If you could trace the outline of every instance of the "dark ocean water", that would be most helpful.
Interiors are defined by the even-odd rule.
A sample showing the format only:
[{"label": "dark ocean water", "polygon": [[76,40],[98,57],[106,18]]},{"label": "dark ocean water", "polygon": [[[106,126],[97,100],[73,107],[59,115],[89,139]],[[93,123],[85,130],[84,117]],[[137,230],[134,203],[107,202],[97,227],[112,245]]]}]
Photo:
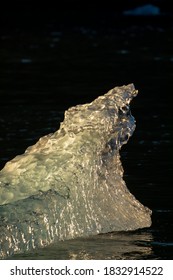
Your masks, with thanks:
[{"label": "dark ocean water", "polygon": [[64,111],[71,106],[92,101],[96,97],[105,93],[113,87],[133,83],[140,92],[131,105],[131,111],[137,122],[137,126],[134,134],[127,144],[120,150],[124,169],[124,178],[130,191],[145,205],[153,211],[151,228],[132,232],[112,233],[86,238],[82,238],[61,242],[28,254],[14,256],[13,258],[22,259],[173,259],[173,215],[172,190],[172,137],[173,124],[171,99],[173,90],[172,84],[173,74],[173,20],[169,17],[132,18],[119,16],[108,11],[104,12],[87,14],[67,11],[59,14],[51,11],[39,15],[30,13],[19,14],[15,17],[12,13],[3,15],[3,24],[0,33],[0,146],[0,168],[3,168],[4,164],[15,156],[24,152],[27,147],[33,144],[42,136],[57,130],[63,118]]}]

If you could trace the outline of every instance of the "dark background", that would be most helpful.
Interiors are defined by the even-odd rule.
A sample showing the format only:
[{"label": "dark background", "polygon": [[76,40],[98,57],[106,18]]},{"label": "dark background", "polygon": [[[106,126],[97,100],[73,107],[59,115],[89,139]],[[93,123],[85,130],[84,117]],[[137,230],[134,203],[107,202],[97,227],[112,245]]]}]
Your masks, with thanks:
[{"label": "dark background", "polygon": [[121,0],[123,1],[108,0],[104,2],[97,0],[82,0],[84,1],[76,0],[65,0],[61,1],[55,0],[51,0],[44,2],[45,1],[23,0],[16,0],[12,1],[8,0],[3,3],[2,2],[2,7],[8,8],[9,11],[11,7],[14,9],[20,8],[27,9],[35,8],[38,9],[47,8],[51,10],[57,6],[58,9],[68,9],[76,8],[74,9],[84,10],[87,8],[91,8],[111,10],[113,8],[117,10],[117,11],[121,11],[127,9],[132,8],[146,4],[152,4],[159,7],[163,10],[165,11],[169,11],[172,6],[172,1],[170,0]]},{"label": "dark background", "polygon": [[[152,1],[107,1],[103,3],[99,1],[82,1],[72,0],[42,2],[25,0],[26,1],[6,1],[1,8],[0,13],[1,24],[0,33],[0,165],[2,169],[4,164],[15,156],[24,152],[27,147],[33,144],[42,136],[58,129],[60,121],[62,121],[64,111],[71,106],[92,101],[96,97],[105,93],[113,87],[131,83],[139,90],[139,94],[131,104],[132,114],[138,123],[134,134],[128,143],[122,148],[121,153],[124,170],[124,177],[128,187],[142,203],[153,209],[153,225],[151,229],[158,243],[172,244],[172,212],[173,208],[172,197],[172,130],[173,126],[172,117],[173,43],[173,23],[171,1],[158,0]],[[122,12],[144,4],[153,4],[160,8],[160,16],[124,16]],[[172,258],[172,245],[165,247],[155,247],[155,251],[158,251],[162,258]]]}]

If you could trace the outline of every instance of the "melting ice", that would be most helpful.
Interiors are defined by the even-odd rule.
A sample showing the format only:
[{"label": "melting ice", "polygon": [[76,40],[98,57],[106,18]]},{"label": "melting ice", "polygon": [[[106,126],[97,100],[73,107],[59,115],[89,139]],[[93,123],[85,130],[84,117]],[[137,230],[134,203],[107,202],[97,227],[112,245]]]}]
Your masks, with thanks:
[{"label": "melting ice", "polygon": [[133,84],[128,85],[114,88],[104,95],[99,97],[89,104],[79,105],[68,109],[58,131],[40,138],[36,144],[26,149],[25,153],[17,156],[6,164],[0,172],[0,257],[5,258],[12,254],[29,250],[38,247],[46,246],[54,241],[115,231],[126,231],[151,226],[151,211],[140,203],[128,190],[123,179],[123,170],[120,159],[119,151],[122,145],[126,143],[135,130],[135,121],[130,112],[130,102],[137,94]]}]

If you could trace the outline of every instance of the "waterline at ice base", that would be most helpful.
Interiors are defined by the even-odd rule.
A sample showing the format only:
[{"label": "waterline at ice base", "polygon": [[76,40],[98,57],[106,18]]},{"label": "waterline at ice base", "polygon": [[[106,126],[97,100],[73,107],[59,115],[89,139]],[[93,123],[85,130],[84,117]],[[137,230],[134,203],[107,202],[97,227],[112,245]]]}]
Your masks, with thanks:
[{"label": "waterline at ice base", "polygon": [[36,144],[26,149],[25,153],[17,156],[6,164],[0,172],[0,258],[4,259],[14,254],[29,251],[35,248],[44,247],[56,241],[89,236],[116,231],[130,231],[151,226],[151,210],[141,204],[129,191],[123,179],[123,170],[119,153],[122,145],[126,143],[135,130],[135,121],[130,111],[130,101],[138,94],[133,84],[112,88],[108,93],[99,97],[90,103],[69,108],[65,113],[64,120],[56,132],[40,138]]}]

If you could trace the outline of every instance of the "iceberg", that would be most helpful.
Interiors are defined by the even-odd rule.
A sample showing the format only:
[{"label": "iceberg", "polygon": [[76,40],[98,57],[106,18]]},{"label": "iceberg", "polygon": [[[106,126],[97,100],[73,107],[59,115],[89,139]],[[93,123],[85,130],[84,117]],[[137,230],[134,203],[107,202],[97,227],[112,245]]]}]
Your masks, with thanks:
[{"label": "iceberg", "polygon": [[35,248],[44,247],[56,241],[88,236],[117,231],[131,231],[140,228],[150,227],[152,211],[140,203],[128,189],[123,178],[123,169],[120,158],[120,149],[128,140],[135,130],[135,121],[130,111],[130,102],[138,94],[133,84],[112,88],[108,93],[99,97],[90,103],[69,108],[65,113],[64,121],[60,124],[60,128],[54,133],[41,137],[35,145],[27,148],[24,154],[17,156],[6,164],[0,172],[0,258],[4,259],[13,254],[29,251]]},{"label": "iceberg", "polygon": [[154,5],[150,4],[145,4],[147,5],[140,6],[133,9],[124,11],[123,13],[124,15],[137,16],[157,16],[161,15],[160,8]]}]

